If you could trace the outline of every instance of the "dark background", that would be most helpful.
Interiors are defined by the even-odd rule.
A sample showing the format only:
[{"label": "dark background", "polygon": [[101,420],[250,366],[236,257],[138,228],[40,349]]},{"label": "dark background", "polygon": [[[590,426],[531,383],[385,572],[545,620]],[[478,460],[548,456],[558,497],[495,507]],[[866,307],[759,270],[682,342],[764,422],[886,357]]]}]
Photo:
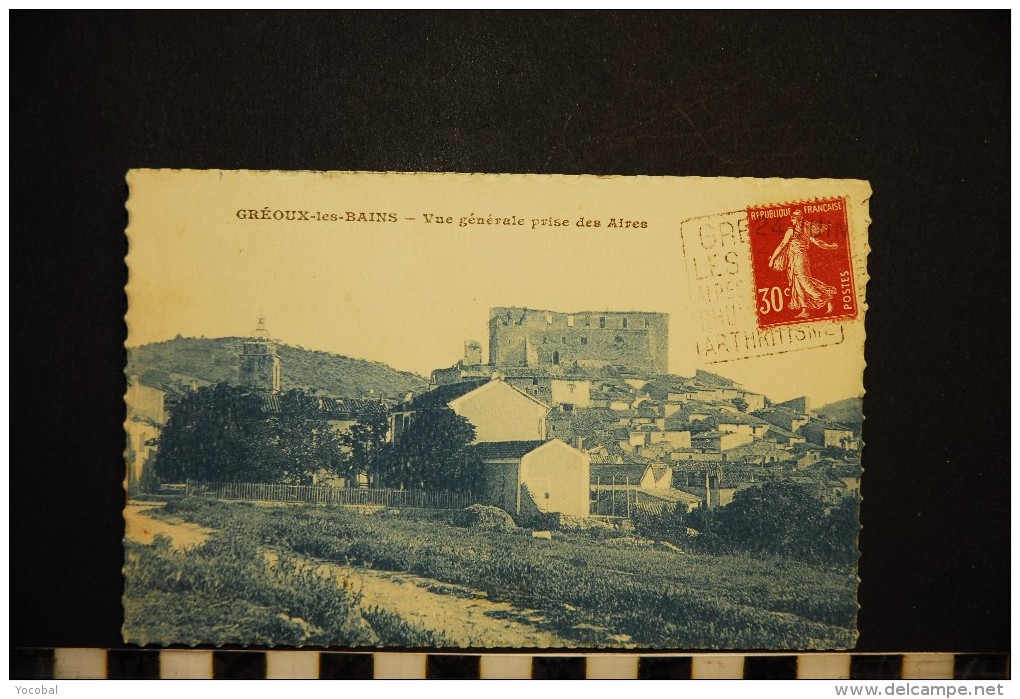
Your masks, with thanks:
[{"label": "dark background", "polygon": [[1009,651],[1009,335],[1010,33],[1008,13],[516,13],[506,14],[10,13],[10,375],[10,645],[120,647],[125,299],[125,172],[132,167],[436,171],[862,178],[873,184],[865,415],[859,651]]}]

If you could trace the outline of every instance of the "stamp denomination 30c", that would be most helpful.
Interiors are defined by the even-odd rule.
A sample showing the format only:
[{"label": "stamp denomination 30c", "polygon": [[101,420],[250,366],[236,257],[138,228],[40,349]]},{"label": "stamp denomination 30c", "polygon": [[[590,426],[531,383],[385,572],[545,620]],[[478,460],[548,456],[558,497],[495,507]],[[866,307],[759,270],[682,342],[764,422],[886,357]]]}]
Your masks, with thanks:
[{"label": "stamp denomination 30c", "polygon": [[851,259],[845,203],[841,197],[822,200],[748,208],[747,215],[756,300],[755,309],[758,327],[764,328],[823,320],[853,320],[858,313]]}]

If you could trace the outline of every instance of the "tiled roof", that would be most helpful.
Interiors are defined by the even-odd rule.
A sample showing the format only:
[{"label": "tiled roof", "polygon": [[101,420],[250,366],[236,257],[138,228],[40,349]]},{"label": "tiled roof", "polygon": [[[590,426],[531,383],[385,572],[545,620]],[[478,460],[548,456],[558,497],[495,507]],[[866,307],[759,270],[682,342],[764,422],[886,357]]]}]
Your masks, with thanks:
[{"label": "tiled roof", "polygon": [[591,464],[590,469],[590,477],[591,483],[599,482],[604,485],[610,485],[614,483],[620,485],[630,484],[636,487],[639,483],[647,467],[645,464]]},{"label": "tiled roof", "polygon": [[674,447],[669,441],[656,441],[651,444],[641,448],[641,456],[651,459],[663,459],[667,457],[669,453],[673,451]]},{"label": "tiled roof", "polygon": [[824,429],[850,432],[854,432],[852,428],[836,423],[816,418],[812,418],[807,424],[813,427]]},{"label": "tiled roof", "polygon": [[538,378],[545,377],[549,377],[551,373],[548,368],[538,367],[504,366],[500,366],[493,369],[506,377],[519,378],[527,378],[534,377]]},{"label": "tiled roof", "polygon": [[721,406],[699,401],[687,401],[680,409],[679,414],[687,415],[698,414],[706,415],[710,417],[722,414]]},{"label": "tiled roof", "polygon": [[365,399],[319,397],[319,407],[322,412],[336,419],[355,419],[368,415],[377,415],[384,412],[382,404],[376,401]]},{"label": "tiled roof", "polygon": [[788,458],[790,453],[790,447],[785,445],[781,445],[769,440],[755,440],[724,450],[728,460],[735,460],[743,456],[772,456]]},{"label": "tiled roof", "polygon": [[711,419],[715,420],[716,424],[726,424],[749,425],[756,426],[770,424],[765,421],[755,416],[744,413],[737,412],[731,413],[726,413],[715,416]]},{"label": "tiled roof", "polygon": [[624,404],[628,406],[625,410],[629,410],[629,407],[632,401],[632,397],[628,395],[616,394],[618,395],[608,395],[607,399],[613,403],[619,402]]},{"label": "tiled roof", "polygon": [[629,393],[633,390],[632,387],[623,380],[611,378],[605,378],[599,382],[604,389],[621,391]]},{"label": "tiled roof", "polygon": [[770,415],[778,415],[791,418],[800,418],[803,414],[784,406],[772,406],[774,407],[765,408],[754,413],[757,417],[764,417]]},{"label": "tiled roof", "polygon": [[672,503],[681,502],[688,504],[697,504],[701,502],[702,498],[682,490],[672,489],[643,489],[639,489],[643,496],[647,496]]},{"label": "tiled roof", "polygon": [[260,397],[260,409],[266,413],[279,413],[284,409],[305,411],[309,413],[317,412],[326,418],[341,420],[356,420],[367,416],[384,414],[385,410],[381,402],[368,399],[337,398],[325,396],[297,396],[293,395],[281,396],[277,394],[268,394]]},{"label": "tiled roof", "polygon": [[714,472],[720,468],[724,469],[734,464],[721,461],[685,461],[678,464],[673,464],[674,472],[702,472],[707,469]]},{"label": "tiled roof", "polygon": [[546,443],[541,440],[529,440],[525,441],[486,442],[478,444],[473,447],[476,455],[482,459],[493,459],[520,458]]},{"label": "tiled roof", "polygon": [[833,476],[842,477],[860,478],[862,474],[862,469],[857,465],[844,461],[840,461],[832,464],[830,472]]},{"label": "tiled roof", "polygon": [[801,453],[809,451],[821,451],[825,448],[820,445],[806,442],[804,443],[799,443],[791,445],[793,451],[797,453]]},{"label": "tiled roof", "polygon": [[652,470],[653,475],[656,480],[661,480],[665,474],[672,471],[666,465],[662,464],[655,464],[650,467]]},{"label": "tiled roof", "polygon": [[682,418],[673,416],[665,420],[665,431],[690,431],[691,427],[690,423],[686,420]]},{"label": "tiled roof", "polygon": [[441,385],[427,392],[415,396],[409,401],[402,402],[396,409],[397,412],[419,409],[428,405],[446,404],[472,391],[489,382],[489,378],[476,379],[450,384]]},{"label": "tiled roof", "polygon": [[706,384],[714,387],[733,388],[739,388],[739,384],[737,384],[732,380],[720,375],[697,368],[695,375],[695,381],[699,384]]}]

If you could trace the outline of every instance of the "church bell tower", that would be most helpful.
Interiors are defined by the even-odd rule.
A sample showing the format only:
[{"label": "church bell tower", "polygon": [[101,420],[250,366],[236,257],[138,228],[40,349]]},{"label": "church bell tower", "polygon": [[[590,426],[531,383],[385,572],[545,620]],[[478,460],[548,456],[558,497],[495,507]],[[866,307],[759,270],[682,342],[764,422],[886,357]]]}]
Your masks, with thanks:
[{"label": "church bell tower", "polygon": [[256,328],[243,344],[242,352],[239,359],[239,371],[241,384],[247,387],[266,392],[279,393],[281,384],[281,361],[274,343],[266,330],[264,317],[260,317]]}]

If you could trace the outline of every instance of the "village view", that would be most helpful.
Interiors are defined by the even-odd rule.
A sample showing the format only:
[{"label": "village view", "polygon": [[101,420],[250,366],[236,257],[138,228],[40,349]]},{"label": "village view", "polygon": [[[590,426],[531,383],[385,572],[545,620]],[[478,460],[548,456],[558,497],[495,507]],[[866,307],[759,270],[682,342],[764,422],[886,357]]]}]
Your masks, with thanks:
[{"label": "village view", "polygon": [[423,377],[375,362],[304,349],[273,338],[262,318],[248,337],[178,338],[128,349],[124,640],[138,644],[370,647],[761,649],[846,649],[856,642],[858,513],[860,496],[861,397],[815,407],[808,396],[777,402],[716,372],[671,375],[668,361],[669,315],[652,312],[542,310],[498,306],[489,311],[487,357],[479,340],[464,340],[460,359]]}]

